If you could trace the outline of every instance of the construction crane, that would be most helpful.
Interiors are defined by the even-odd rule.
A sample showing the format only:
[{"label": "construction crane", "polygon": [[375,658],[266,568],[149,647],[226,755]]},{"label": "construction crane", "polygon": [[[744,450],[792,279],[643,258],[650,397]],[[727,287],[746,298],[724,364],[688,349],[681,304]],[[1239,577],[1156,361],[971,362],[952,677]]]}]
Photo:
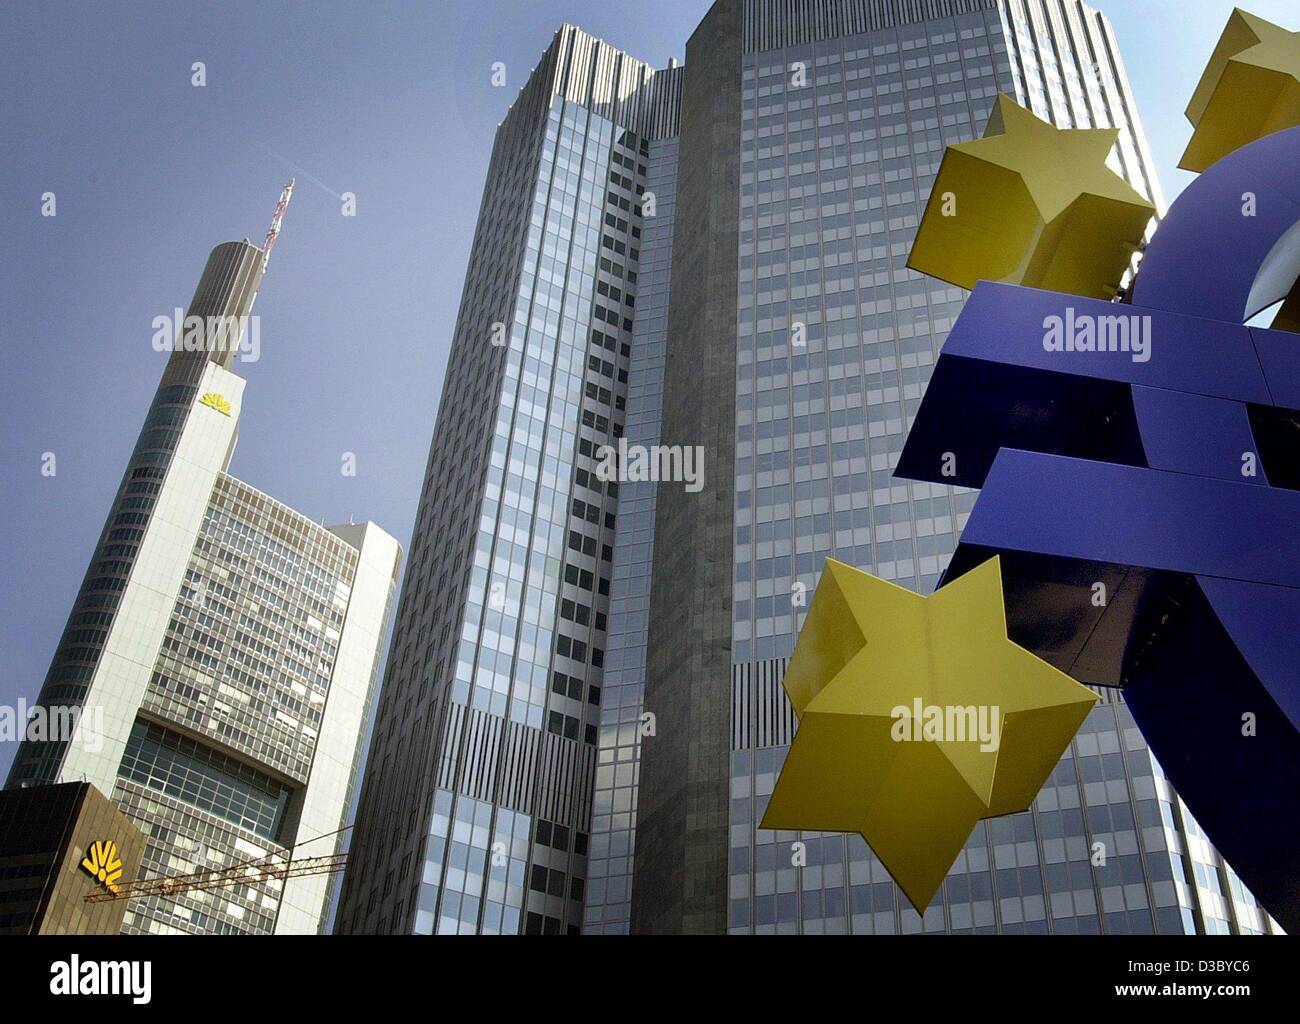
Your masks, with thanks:
[{"label": "construction crane", "polygon": [[338,873],[346,867],[346,854],[341,853],[322,856],[293,859],[292,850],[339,833],[335,832],[308,840],[290,849],[287,857],[277,853],[258,859],[239,863],[226,868],[181,875],[155,877],[117,886],[116,891],[102,889],[85,896],[84,902],[96,903],[153,896],[172,896],[194,892],[218,889],[236,885],[249,885],[310,875]]},{"label": "construction crane", "polygon": [[280,231],[284,215],[290,202],[297,178],[292,178],[284,188],[280,196],[269,228],[264,241],[263,250],[263,273],[265,273],[271,253],[274,247]]}]

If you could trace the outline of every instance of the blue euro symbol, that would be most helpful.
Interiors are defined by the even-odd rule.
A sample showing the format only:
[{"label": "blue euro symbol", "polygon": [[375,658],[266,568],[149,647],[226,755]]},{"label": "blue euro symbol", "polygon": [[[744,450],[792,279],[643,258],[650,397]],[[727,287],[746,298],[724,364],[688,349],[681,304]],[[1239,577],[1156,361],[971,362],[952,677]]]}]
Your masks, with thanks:
[{"label": "blue euro symbol", "polygon": [[[980,282],[945,343],[900,459],[897,476],[981,488],[943,584],[997,554],[1001,555],[1011,638],[1086,683],[1124,687],[1126,701],[1156,758],[1206,834],[1269,913],[1292,934],[1300,933],[1300,416],[1300,319],[1300,127],[1260,139],[1220,160],[1183,191],[1154,235],[1126,303],[1111,303],[1040,290]],[[1283,299],[1284,330],[1247,327],[1246,322]]]}]

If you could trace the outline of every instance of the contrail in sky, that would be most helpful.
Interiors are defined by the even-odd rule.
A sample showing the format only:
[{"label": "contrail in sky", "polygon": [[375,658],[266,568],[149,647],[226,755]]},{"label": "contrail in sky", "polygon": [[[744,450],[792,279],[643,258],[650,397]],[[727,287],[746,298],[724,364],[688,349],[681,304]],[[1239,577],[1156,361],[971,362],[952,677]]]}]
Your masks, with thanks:
[{"label": "contrail in sky", "polygon": [[344,202],[343,196],[332,189],[309,172],[278,153],[268,149],[267,153],[282,162],[341,202]]}]

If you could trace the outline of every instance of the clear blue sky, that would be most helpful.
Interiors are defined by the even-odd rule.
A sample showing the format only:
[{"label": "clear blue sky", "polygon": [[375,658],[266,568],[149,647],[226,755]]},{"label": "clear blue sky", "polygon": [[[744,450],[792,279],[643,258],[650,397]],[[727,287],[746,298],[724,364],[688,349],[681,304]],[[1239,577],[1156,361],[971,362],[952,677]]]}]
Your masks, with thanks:
[{"label": "clear blue sky", "polygon": [[[709,0],[487,0],[483,2],[151,2],[41,3],[11,0],[0,9],[0,111],[5,159],[0,164],[0,338],[4,359],[0,476],[5,520],[0,536],[0,705],[36,696],[163,364],[150,345],[152,318],[188,303],[210,247],[228,239],[261,240],[283,181],[297,172],[299,185],[260,298],[262,359],[238,369],[248,380],[234,474],[326,523],[371,518],[408,544],[493,131],[559,23],[569,21],[659,67],[678,57]],[[1167,196],[1172,199],[1189,178],[1174,168],[1189,131],[1181,111],[1233,5],[1225,0],[1099,0],[1114,23]],[[1293,0],[1253,0],[1252,11],[1283,24],[1296,22]],[[357,217],[344,219],[333,193],[356,193]],[[355,478],[338,472],[344,451],[358,455]],[[507,89],[491,86],[491,65],[507,65]],[[57,217],[40,216],[40,196],[57,195]],[[191,86],[193,62],[206,63],[207,86]],[[41,455],[57,455],[57,476],[41,476]],[[7,771],[14,745],[0,745],[0,775]]]}]

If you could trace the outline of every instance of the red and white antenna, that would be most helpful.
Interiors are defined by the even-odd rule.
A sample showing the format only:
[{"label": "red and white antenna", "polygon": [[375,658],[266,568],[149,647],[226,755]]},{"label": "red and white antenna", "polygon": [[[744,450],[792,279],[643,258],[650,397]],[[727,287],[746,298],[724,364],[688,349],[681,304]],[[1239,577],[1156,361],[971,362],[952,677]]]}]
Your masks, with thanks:
[{"label": "red and white antenna", "polygon": [[270,256],[279,235],[284,215],[290,202],[297,178],[290,180],[281,192],[270,226],[266,235],[263,247],[263,274],[268,264]]}]

